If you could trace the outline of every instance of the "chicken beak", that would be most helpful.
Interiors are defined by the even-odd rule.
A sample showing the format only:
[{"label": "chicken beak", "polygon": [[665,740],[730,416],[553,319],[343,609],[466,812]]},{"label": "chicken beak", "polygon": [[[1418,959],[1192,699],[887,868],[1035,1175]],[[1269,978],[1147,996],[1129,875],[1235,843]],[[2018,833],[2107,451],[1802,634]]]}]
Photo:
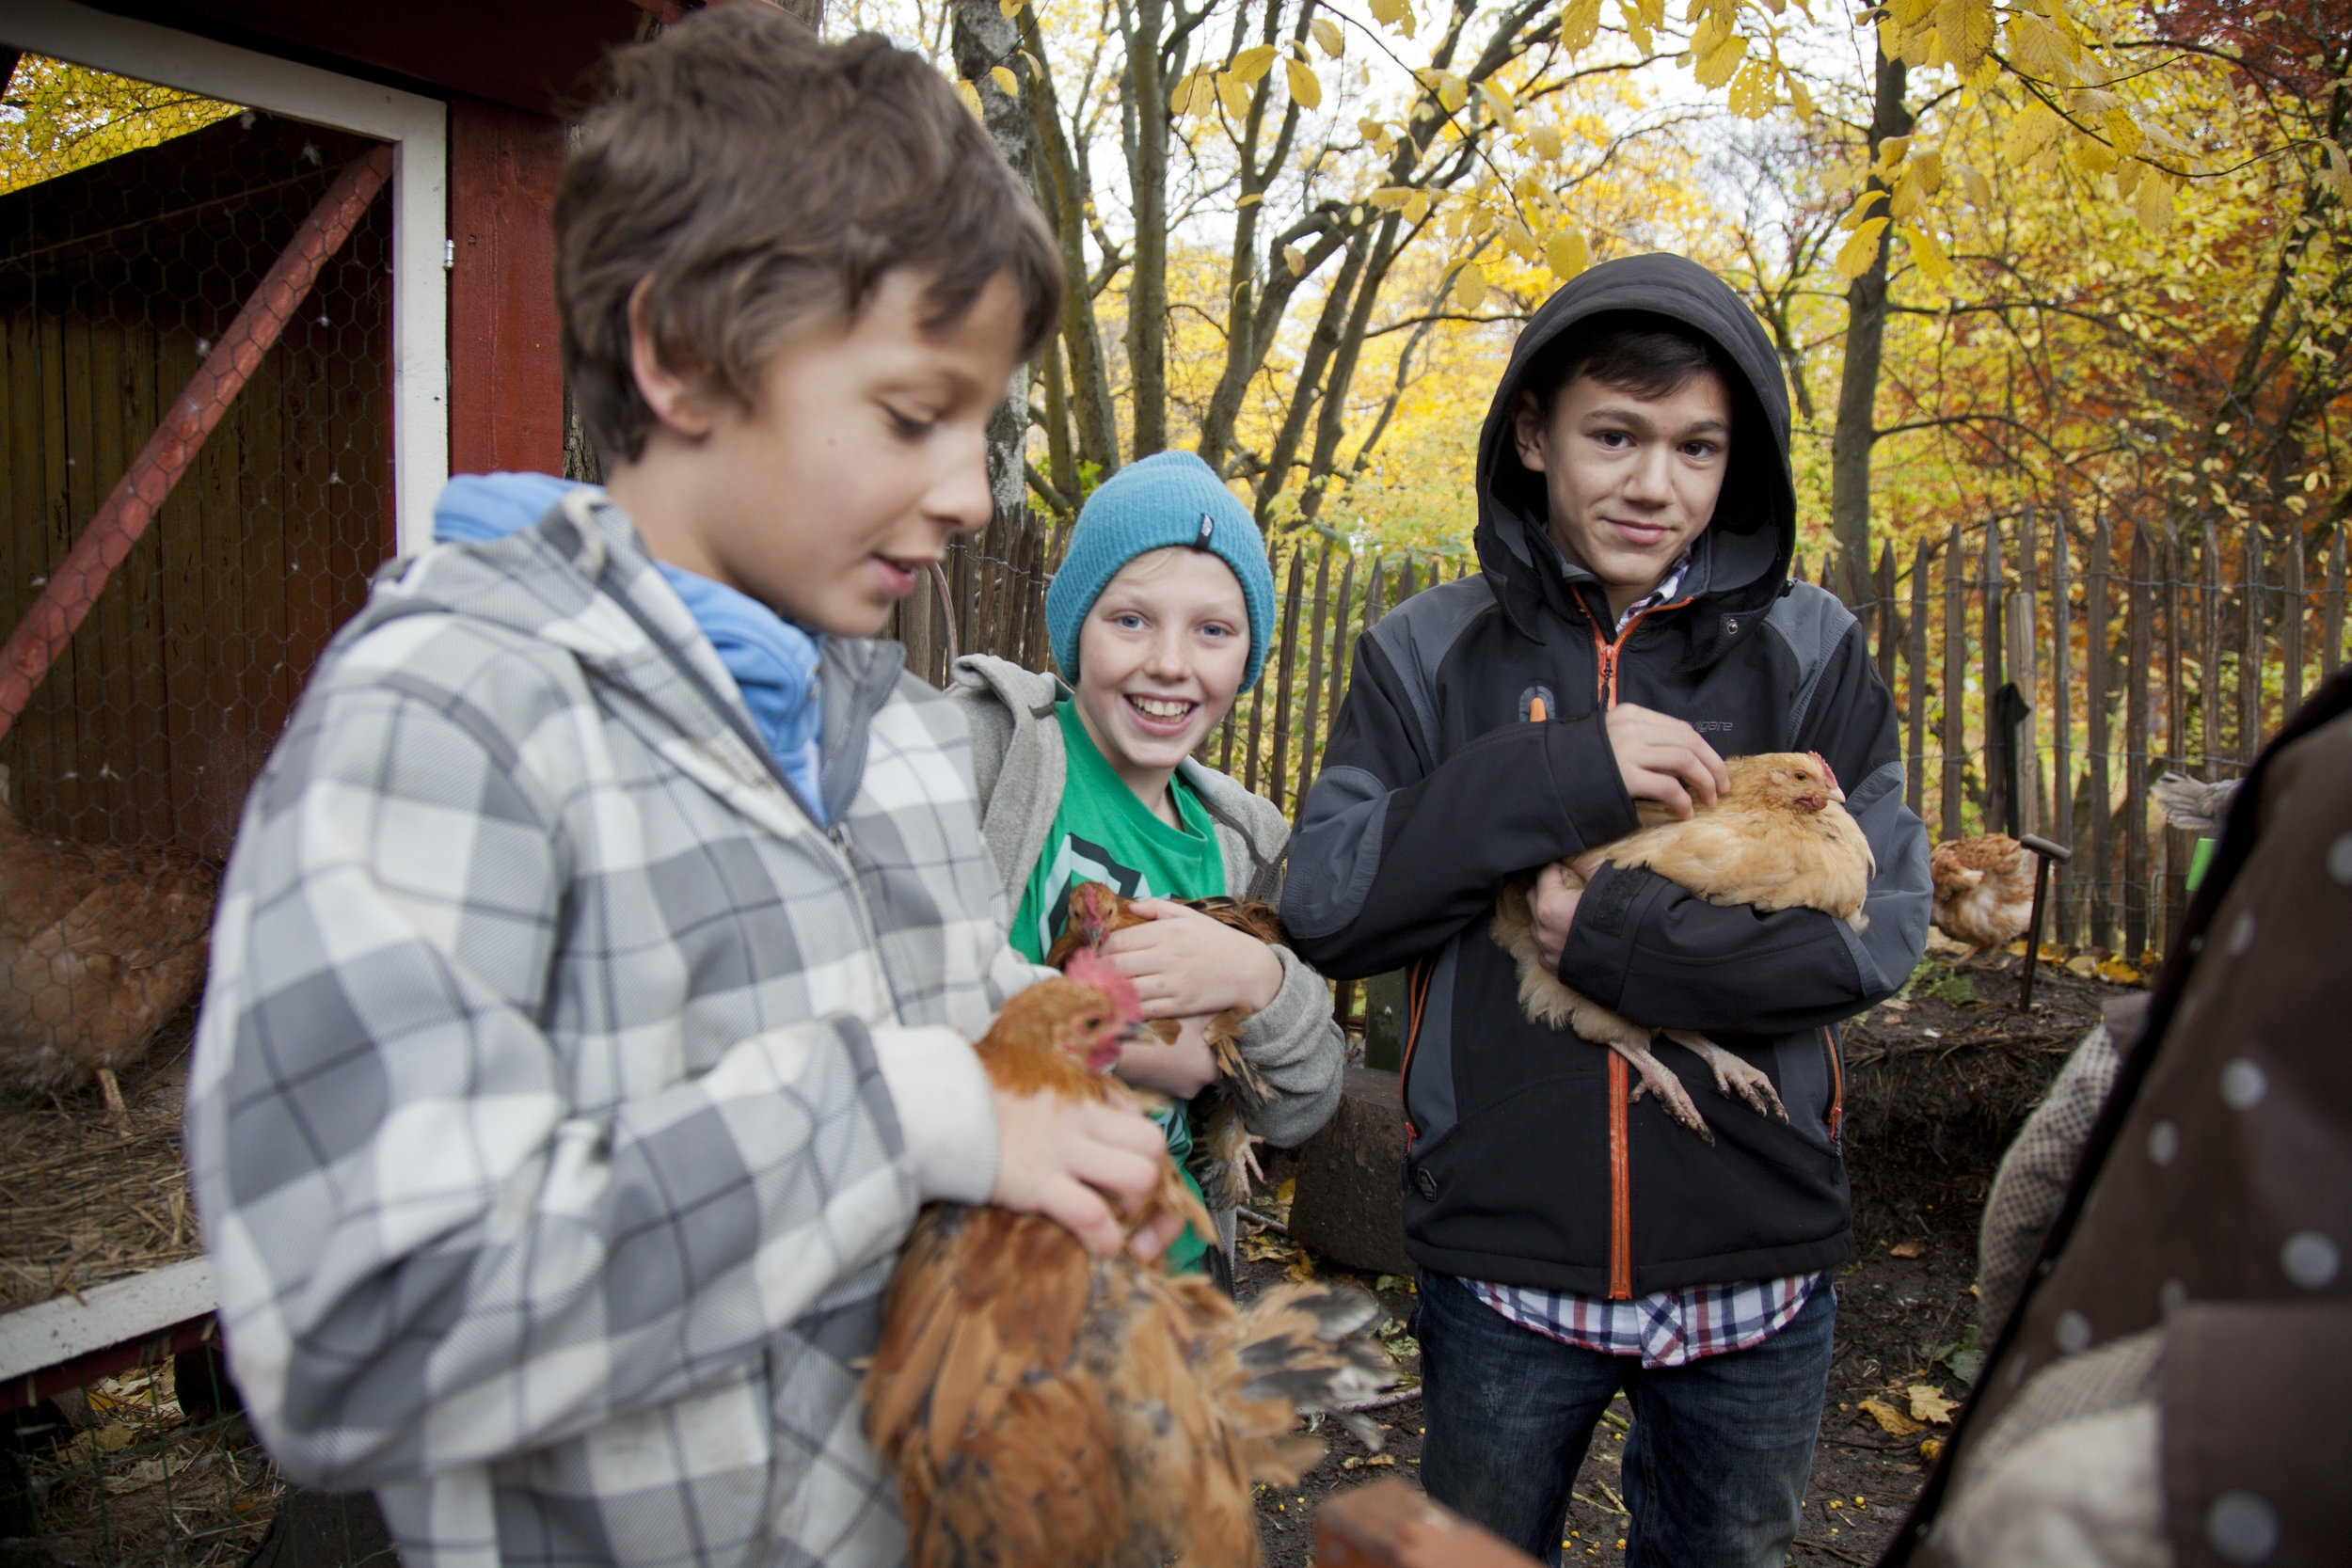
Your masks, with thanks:
[{"label": "chicken beak", "polygon": [[1833,783],[1828,791],[1828,799],[1831,803],[1844,804],[1847,799],[1845,792]]}]

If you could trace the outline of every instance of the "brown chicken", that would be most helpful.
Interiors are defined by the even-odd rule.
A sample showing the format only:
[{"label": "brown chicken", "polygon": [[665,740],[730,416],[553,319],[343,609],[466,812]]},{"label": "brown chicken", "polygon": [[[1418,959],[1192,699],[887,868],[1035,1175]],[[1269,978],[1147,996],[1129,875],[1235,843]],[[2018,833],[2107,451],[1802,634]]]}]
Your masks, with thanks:
[{"label": "brown chicken", "polygon": [[[1255,1066],[1241,1053],[1238,1029],[1248,1015],[1247,1009],[1231,1008],[1213,1016],[1205,1025],[1203,1037],[1220,1076],[1191,1102],[1198,1130],[1196,1174],[1210,1203],[1221,1211],[1235,1208],[1248,1199],[1249,1176],[1257,1169],[1245,1117],[1247,1111],[1265,1104],[1273,1093]],[[1099,951],[1104,939],[1116,930],[1147,923],[1149,917],[1132,912],[1131,901],[1104,883],[1084,882],[1073,887],[1064,929],[1048,953],[1048,962],[1061,968],[1075,951]],[[1216,898],[1174,900],[1270,945],[1287,943],[1276,909],[1265,901]],[[1180,1027],[1174,1020],[1162,1020],[1150,1026],[1165,1040],[1174,1041]]]},{"label": "brown chicken", "polygon": [[[1764,753],[1727,760],[1731,789],[1681,821],[1652,801],[1636,803],[1645,827],[1593,852],[1620,868],[1645,867],[1712,903],[1770,911],[1810,907],[1864,928],[1863,907],[1876,863],[1828,764],[1817,753]],[[1713,1134],[1676,1074],[1656,1060],[1649,1045],[1657,1034],[1692,1051],[1708,1063],[1721,1093],[1739,1096],[1759,1113],[1788,1117],[1768,1075],[1696,1031],[1651,1029],[1628,1020],[1563,985],[1539,960],[1530,901],[1531,877],[1507,883],[1497,900],[1492,937],[1518,962],[1520,1004],[1531,1021],[1566,1028],[1622,1054],[1640,1077],[1629,1098],[1651,1091],[1675,1119],[1712,1143]]]},{"label": "brown chicken", "polygon": [[115,1125],[128,1125],[115,1069],[138,1061],[159,1027],[186,1003],[202,980],[218,878],[215,866],[173,847],[96,846],[47,838],[24,829],[6,805],[5,770],[0,768],[0,1084],[37,1094],[84,1086],[96,1079]]},{"label": "brown chicken", "polygon": [[1931,923],[1946,935],[1973,948],[1970,959],[2024,936],[2029,924],[2035,878],[2034,857],[2014,839],[2005,834],[1988,833],[1942,842],[1931,848],[1930,862],[1932,889]]},{"label": "brown chicken", "polygon": [[[1171,1560],[1246,1568],[1260,1561],[1252,1483],[1290,1484],[1322,1454],[1321,1442],[1295,1432],[1299,1413],[1336,1410],[1388,1386],[1395,1371],[1379,1347],[1354,1336],[1377,1319],[1377,1303],[1355,1287],[1286,1283],[1241,1308],[1201,1275],[1174,1276],[1128,1254],[1096,1260],[1055,1221],[1003,1210],[935,1203],[918,1217],[886,1294],[882,1340],[863,1385],[866,1436],[898,1476],[914,1568],[1048,1564],[1153,1568]],[[1098,1070],[1115,1059],[1137,1011],[1132,986],[1093,953],[1070,958],[1071,978],[1044,980],[1015,996],[977,1047],[992,1081],[1006,1089],[1118,1101],[1129,1092]],[[1158,1202],[1206,1220],[1167,1164]]]}]

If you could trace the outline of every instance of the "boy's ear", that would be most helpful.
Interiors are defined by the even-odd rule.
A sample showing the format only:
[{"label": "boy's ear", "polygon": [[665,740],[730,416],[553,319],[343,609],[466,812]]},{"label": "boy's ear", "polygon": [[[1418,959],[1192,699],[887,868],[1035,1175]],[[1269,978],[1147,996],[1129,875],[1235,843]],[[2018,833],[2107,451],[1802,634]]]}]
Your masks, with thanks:
[{"label": "boy's ear", "polygon": [[679,436],[697,440],[710,433],[715,413],[703,375],[682,372],[663,361],[648,323],[650,278],[644,278],[632,288],[627,306],[631,373],[638,391],[658,421]]},{"label": "boy's ear", "polygon": [[1520,390],[1513,414],[1515,446],[1522,466],[1531,471],[1546,472],[1545,441],[1549,422],[1544,408],[1532,391]]}]

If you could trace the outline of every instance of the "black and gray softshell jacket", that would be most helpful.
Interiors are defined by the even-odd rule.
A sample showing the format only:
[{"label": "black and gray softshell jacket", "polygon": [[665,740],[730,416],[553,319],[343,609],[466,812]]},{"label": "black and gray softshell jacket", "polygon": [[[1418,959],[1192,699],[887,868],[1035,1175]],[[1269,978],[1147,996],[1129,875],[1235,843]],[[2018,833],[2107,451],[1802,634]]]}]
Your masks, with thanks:
[{"label": "black and gray softshell jacket", "polygon": [[[1788,579],[1796,525],[1785,382],[1772,348],[1747,308],[1711,273],[1679,257],[1649,254],[1599,265],[1561,289],[1521,334],[1480,437],[1476,546],[1482,572],[1411,597],[1359,641],[1347,696],[1294,842],[1282,915],[1299,953],[1327,974],[1357,976],[1408,966],[1406,1232],[1412,1256],[1444,1274],[1626,1299],[1665,1288],[1777,1277],[1829,1267],[1850,1255],[1850,1204],[1840,1138],[1839,1022],[1895,991],[1919,958],[1930,911],[1925,833],[1904,797],[1895,711],[1853,616],[1827,591]],[[1629,1105],[1613,1053],[1522,1017],[1512,961],[1487,935],[1494,896],[1506,878],[1620,837],[1637,826],[1601,718],[1618,701],[1689,720],[1724,754],[1818,751],[1834,768],[1878,861],[1863,931],[1812,910],[1765,913],[1708,904],[1649,871],[1604,869],[1585,892],[1559,971],[1565,984],[1643,1024],[1701,1031],[1770,1071],[1792,1119],[1784,1126],[1719,1095],[1698,1057],[1661,1043],[1717,1133],[1713,1146],[1671,1122],[1651,1098]],[[1675,602],[1645,612],[1615,636],[1599,584],[1564,562],[1549,538],[1544,482],[1518,461],[1510,414],[1529,368],[1579,320],[1624,309],[1667,316],[1708,334],[1739,370],[1730,466],[1718,507]]]}]

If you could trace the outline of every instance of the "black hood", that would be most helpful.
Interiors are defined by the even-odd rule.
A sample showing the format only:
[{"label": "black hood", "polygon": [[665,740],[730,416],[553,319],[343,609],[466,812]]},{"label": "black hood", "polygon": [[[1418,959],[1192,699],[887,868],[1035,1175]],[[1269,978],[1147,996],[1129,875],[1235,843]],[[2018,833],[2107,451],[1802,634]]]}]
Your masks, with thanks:
[{"label": "black hood", "polygon": [[1517,454],[1512,412],[1529,371],[1574,325],[1603,312],[1642,312],[1668,318],[1710,339],[1738,371],[1729,466],[1713,519],[1702,537],[1704,564],[1685,623],[1691,641],[1688,663],[1708,664],[1762,621],[1759,611],[1780,594],[1794,549],[1796,509],[1788,454],[1789,416],[1785,375],[1771,343],[1750,309],[1712,272],[1678,255],[1656,253],[1608,261],[1569,281],[1545,304],[1520,334],[1481,435],[1477,469],[1479,510],[1475,547],[1498,600],[1518,632],[1542,641],[1543,610],[1581,617],[1589,613],[1564,578],[1549,541],[1544,476],[1526,469]]}]

